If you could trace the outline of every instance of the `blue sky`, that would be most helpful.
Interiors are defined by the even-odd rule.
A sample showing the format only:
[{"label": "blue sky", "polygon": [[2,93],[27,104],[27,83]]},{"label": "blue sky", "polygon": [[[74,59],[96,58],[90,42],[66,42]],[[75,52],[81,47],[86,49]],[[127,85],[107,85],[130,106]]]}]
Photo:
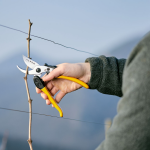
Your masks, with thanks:
[{"label": "blue sky", "polygon": [[[91,0],[93,1],[85,0],[80,1],[78,0],[58,0],[54,1],[50,0],[40,1],[41,0],[23,1],[15,0],[11,1],[1,0],[0,3],[0,24],[1,24],[15,28],[28,32],[28,19],[30,19],[33,24],[31,31],[31,35],[32,34],[47,38],[63,44],[69,46],[75,47],[75,48],[94,53],[98,55],[104,54],[106,50],[110,49],[119,43],[138,35],[144,34],[149,30],[150,24],[149,17],[150,11],[149,7],[150,5],[150,1],[146,0],[141,1],[139,0],[133,1],[125,0],[127,1],[114,0],[116,1],[108,0]],[[72,60],[72,59],[83,62],[87,57],[91,57],[92,55],[81,53],[55,45],[49,42],[43,40],[37,39],[32,37],[31,46],[31,58],[33,53],[37,53],[43,57],[50,57],[66,62]],[[0,62],[19,52],[26,55],[26,50],[27,44],[26,39],[27,35],[26,35],[0,27]]]}]

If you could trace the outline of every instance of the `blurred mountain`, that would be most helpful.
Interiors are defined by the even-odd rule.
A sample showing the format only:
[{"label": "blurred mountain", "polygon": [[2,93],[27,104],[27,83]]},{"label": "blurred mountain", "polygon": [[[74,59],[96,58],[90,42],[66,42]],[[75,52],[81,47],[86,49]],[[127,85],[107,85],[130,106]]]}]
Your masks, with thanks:
[{"label": "blurred mountain", "polygon": [[[82,88],[82,89],[76,91],[68,94],[64,97],[60,104],[61,107],[64,113],[64,119],[62,118],[50,117],[35,115],[33,115],[32,126],[32,132],[33,148],[37,150],[45,149],[60,149],[81,150],[85,149],[88,150],[95,149],[104,139],[104,127],[105,129],[104,120],[107,118],[113,118],[116,114],[116,109],[119,97],[109,95],[105,95],[100,93],[96,90],[90,90]],[[23,78],[24,74],[17,69],[16,65],[18,65],[22,68],[26,68],[22,58],[22,53],[18,53],[18,54],[6,60],[0,64],[1,71],[0,78],[1,87],[0,94],[0,107],[2,107],[26,111],[28,111],[28,103],[25,85]],[[8,111],[0,109],[0,135],[2,135],[6,130],[9,131],[9,136],[8,141],[7,150],[28,149],[28,144],[26,140],[28,139],[28,114],[19,112],[12,111]],[[46,105],[44,100],[35,92],[35,86],[33,82],[33,76],[28,76],[28,82],[31,98],[33,101],[33,112],[39,113],[46,114],[59,117],[59,113],[56,109]],[[141,37],[136,37],[129,40],[110,50],[109,55],[114,56],[118,58],[127,58],[133,47],[137,44]],[[59,63],[64,63],[56,61],[55,58],[43,59],[48,57],[38,55],[33,53],[32,56],[33,60],[37,61],[41,65],[47,63],[51,65],[55,65]],[[88,123],[70,120],[65,118],[69,118],[74,119],[95,122],[97,123]],[[71,61],[68,63],[72,63],[74,60]]]},{"label": "blurred mountain", "polygon": [[113,48],[110,48],[108,51],[108,55],[110,56],[114,56],[118,58],[128,58],[129,55],[132,50],[142,38],[142,36],[138,35],[140,36],[136,36],[132,38],[130,38],[124,42],[122,43],[120,43]]},{"label": "blurred mountain", "polygon": [[[25,140],[27,139],[15,138],[9,138],[8,142],[7,143],[7,149],[5,150],[19,150],[17,149],[25,150],[29,149],[29,146],[27,141]],[[59,147],[59,145],[53,145],[45,146],[44,144],[40,144],[36,142],[33,142],[33,148],[36,150],[43,150],[41,149],[47,150],[51,150],[49,149],[54,150],[70,150],[70,148],[63,146],[65,147]],[[0,134],[0,139],[1,141],[2,137]],[[71,149],[73,149],[72,147]],[[74,150],[76,150],[75,148]]]}]

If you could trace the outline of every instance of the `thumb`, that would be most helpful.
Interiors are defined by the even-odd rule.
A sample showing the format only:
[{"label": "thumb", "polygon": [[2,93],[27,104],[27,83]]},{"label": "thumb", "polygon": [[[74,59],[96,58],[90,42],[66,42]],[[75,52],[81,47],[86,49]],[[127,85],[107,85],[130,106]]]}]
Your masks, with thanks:
[{"label": "thumb", "polygon": [[63,74],[63,72],[61,68],[62,67],[58,67],[55,69],[47,75],[45,76],[43,76],[43,81],[48,81],[53,80],[53,79],[58,77],[59,76]]}]

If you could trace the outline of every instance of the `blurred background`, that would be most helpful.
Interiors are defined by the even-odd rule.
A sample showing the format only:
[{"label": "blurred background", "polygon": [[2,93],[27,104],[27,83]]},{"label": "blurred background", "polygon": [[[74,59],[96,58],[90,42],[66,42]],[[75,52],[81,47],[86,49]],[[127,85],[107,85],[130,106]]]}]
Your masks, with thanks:
[{"label": "blurred background", "polygon": [[[31,34],[52,40],[59,43],[98,55],[114,56],[118,58],[127,58],[133,48],[146,33],[149,32],[150,24],[149,20],[150,8],[150,1],[146,0],[129,1],[111,0],[81,0],[71,0],[55,1],[49,0],[42,1],[38,0],[28,1],[30,0],[22,1],[16,0],[10,1],[0,0],[0,24],[4,25],[27,32],[29,27],[28,18],[33,22],[31,29]],[[101,124],[88,123],[80,122],[57,118],[35,115],[33,115],[32,126],[32,131],[33,149],[39,150],[43,149],[46,150],[50,149],[59,150],[91,150],[96,148],[105,138],[105,120],[108,118],[113,119],[117,112],[117,105],[119,97],[101,94],[95,90],[88,90],[83,88],[69,94],[61,101],[60,105],[63,110],[65,118],[69,118],[82,120],[100,123]],[[25,85],[23,78],[24,74],[19,71],[16,66],[17,65],[25,69],[26,68],[21,55],[27,56],[27,35],[22,33],[11,30],[0,26],[0,107],[28,111],[28,103]],[[27,142],[28,136],[28,120],[30,114],[0,109],[0,148],[4,150],[16,150],[20,149],[25,150],[30,149]],[[33,37],[31,37],[30,48],[31,46],[31,58],[36,61],[41,65],[45,63],[52,65],[68,62],[69,63],[84,62],[86,58],[95,56],[85,53],[65,48],[47,41]],[[32,80],[34,76],[28,76],[28,81],[31,98],[33,101],[33,112],[46,114],[55,116],[59,116],[56,109],[46,105],[44,100],[35,91],[35,87]]]}]

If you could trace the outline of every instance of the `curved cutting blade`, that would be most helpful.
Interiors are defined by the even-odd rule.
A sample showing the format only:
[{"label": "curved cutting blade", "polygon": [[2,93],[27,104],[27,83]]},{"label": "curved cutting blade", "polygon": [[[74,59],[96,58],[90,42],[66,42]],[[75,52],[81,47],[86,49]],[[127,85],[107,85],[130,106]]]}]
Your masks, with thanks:
[{"label": "curved cutting blade", "polygon": [[33,69],[37,66],[39,66],[39,64],[32,60],[23,55],[23,59],[26,65],[32,69]]},{"label": "curved cutting blade", "polygon": [[[28,71],[28,74],[32,75],[36,75],[40,77],[41,75],[41,73],[37,74],[39,73],[35,72],[35,70],[32,70]],[[24,70],[17,65],[17,67],[21,72],[26,73],[26,70]]]},{"label": "curved cutting blade", "polygon": [[21,72],[26,73],[26,70],[21,69],[17,64],[17,67]]}]

